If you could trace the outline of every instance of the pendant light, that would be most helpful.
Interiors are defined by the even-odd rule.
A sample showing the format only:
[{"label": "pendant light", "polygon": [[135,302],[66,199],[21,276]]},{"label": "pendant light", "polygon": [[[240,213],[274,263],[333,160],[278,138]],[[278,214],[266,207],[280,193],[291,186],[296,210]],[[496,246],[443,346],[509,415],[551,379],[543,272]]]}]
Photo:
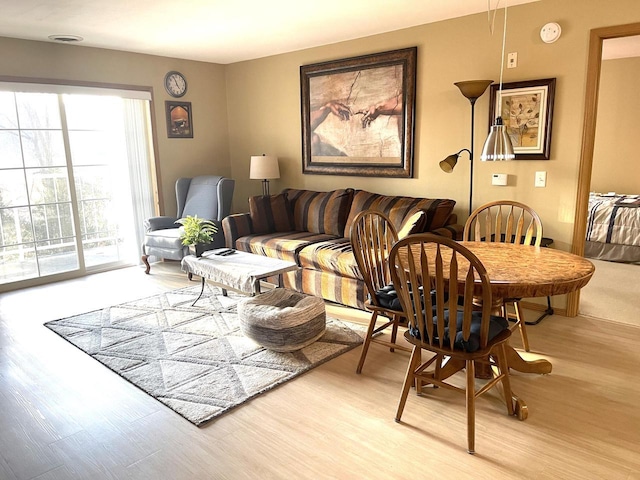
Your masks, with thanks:
[{"label": "pendant light", "polygon": [[507,10],[507,1],[505,1],[502,49],[500,81],[497,98],[497,104],[496,111],[498,115],[494,124],[491,126],[489,134],[484,144],[481,155],[481,161],[501,161],[514,159],[515,155],[512,143],[506,131],[501,115],[502,101],[501,96],[503,80],[504,61],[506,38]]}]

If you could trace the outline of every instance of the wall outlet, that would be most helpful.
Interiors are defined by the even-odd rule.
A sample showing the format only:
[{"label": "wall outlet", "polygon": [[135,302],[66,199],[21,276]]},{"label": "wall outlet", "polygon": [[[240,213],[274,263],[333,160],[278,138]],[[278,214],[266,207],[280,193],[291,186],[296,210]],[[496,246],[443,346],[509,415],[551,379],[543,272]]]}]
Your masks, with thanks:
[{"label": "wall outlet", "polygon": [[518,55],[517,52],[510,52],[512,53],[508,53],[507,69],[508,68],[516,68],[517,66]]},{"label": "wall outlet", "polygon": [[546,187],[546,180],[547,172],[545,171],[540,171],[535,173],[535,181],[534,183],[535,187]]}]

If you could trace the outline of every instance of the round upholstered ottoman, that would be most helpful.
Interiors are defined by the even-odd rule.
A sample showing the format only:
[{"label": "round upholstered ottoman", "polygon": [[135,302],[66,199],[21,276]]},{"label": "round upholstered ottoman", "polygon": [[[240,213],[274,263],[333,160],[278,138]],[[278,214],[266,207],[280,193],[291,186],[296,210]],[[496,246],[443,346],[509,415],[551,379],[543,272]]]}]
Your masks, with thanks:
[{"label": "round upholstered ottoman", "polygon": [[309,345],[319,339],[324,333],[326,326],[326,315],[324,302],[321,298],[282,288],[277,288],[239,302],[237,309],[242,333],[264,347],[268,349],[280,352],[288,352],[300,349]]}]

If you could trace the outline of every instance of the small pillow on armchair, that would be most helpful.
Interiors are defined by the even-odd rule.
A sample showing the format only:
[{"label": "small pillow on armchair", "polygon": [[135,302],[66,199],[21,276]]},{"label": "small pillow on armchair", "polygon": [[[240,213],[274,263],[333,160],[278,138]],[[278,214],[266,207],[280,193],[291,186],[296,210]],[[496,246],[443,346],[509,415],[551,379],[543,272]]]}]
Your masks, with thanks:
[{"label": "small pillow on armchair", "polygon": [[277,232],[285,232],[294,230],[293,216],[286,192],[281,194],[269,196],[254,196],[249,198],[249,204],[250,216],[253,227],[253,233],[258,234]]}]

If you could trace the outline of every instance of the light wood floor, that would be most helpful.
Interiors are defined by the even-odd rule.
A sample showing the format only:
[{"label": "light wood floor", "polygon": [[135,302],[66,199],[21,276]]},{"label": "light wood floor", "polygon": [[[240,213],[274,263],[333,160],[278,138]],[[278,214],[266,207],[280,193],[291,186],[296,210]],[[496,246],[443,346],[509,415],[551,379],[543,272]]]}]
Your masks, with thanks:
[{"label": "light wood floor", "polygon": [[528,403],[530,415],[524,423],[508,416],[498,397],[491,393],[477,401],[476,456],[467,455],[463,396],[439,388],[423,398],[410,394],[401,425],[393,420],[409,355],[373,346],[362,375],[354,374],[360,349],[353,350],[258,398],[199,429],[42,326],[44,322],[187,285],[187,281],[176,264],[153,265],[150,277],[139,268],[125,269],[52,285],[0,295],[0,480],[31,479],[189,479],[464,479],[640,479],[640,383],[638,379],[640,328],[592,318],[551,316],[528,329],[534,357],[544,356],[553,363],[553,374],[542,376],[514,373],[511,387]]}]

